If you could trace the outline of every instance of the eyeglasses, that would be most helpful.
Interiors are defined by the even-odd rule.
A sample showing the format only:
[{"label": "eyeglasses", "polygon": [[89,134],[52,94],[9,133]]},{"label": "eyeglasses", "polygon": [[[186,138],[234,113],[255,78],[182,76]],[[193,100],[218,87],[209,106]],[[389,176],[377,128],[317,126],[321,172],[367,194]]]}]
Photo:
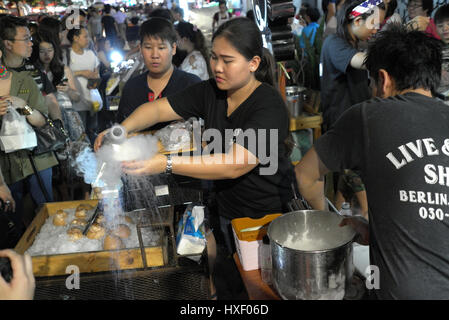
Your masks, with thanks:
[{"label": "eyeglasses", "polygon": [[8,39],[6,40],[13,41],[17,41],[32,42],[33,40],[33,38],[32,37],[28,37],[24,39]]}]

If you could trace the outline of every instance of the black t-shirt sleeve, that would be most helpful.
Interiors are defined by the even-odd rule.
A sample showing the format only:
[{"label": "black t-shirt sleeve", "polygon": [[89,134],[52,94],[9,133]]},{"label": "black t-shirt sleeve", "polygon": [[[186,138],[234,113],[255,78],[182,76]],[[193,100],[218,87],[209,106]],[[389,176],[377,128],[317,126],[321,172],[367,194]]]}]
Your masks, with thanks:
[{"label": "black t-shirt sleeve", "polygon": [[318,139],[314,145],[316,152],[323,163],[329,170],[338,172],[347,169],[354,169],[358,170],[362,169],[364,157],[363,128],[362,111],[363,105],[359,104],[351,108],[344,113],[335,124],[333,128]]},{"label": "black t-shirt sleeve", "polygon": [[336,69],[345,74],[347,69],[350,64],[352,58],[358,51],[343,39],[340,37],[336,36],[329,39],[331,41],[327,47],[330,51],[329,57],[332,63]]},{"label": "black t-shirt sleeve", "polygon": [[206,97],[209,96],[212,89],[208,81],[202,81],[191,86],[181,91],[174,94],[168,96],[167,98],[173,110],[181,117],[186,120],[192,117],[197,117],[205,118]]}]

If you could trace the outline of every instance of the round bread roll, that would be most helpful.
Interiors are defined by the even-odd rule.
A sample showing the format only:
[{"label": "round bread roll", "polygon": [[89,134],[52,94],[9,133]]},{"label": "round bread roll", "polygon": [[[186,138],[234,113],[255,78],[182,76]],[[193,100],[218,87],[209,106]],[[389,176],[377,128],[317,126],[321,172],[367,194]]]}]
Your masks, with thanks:
[{"label": "round bread roll", "polygon": [[65,220],[67,216],[67,213],[62,210],[58,210],[56,214],[54,216],[53,220],[53,224],[56,226],[64,226],[66,225],[66,221]]},{"label": "round bread roll", "polygon": [[83,208],[78,207],[75,212],[75,217],[78,218],[85,219],[87,215],[87,211]]},{"label": "round bread roll", "polygon": [[96,223],[101,224],[105,223],[105,216],[103,214],[99,214],[96,219],[95,222]]},{"label": "round bread roll", "polygon": [[124,245],[121,239],[118,237],[111,235],[107,235],[104,240],[104,247],[103,245],[104,250],[110,250],[123,249],[124,247]]},{"label": "round bread roll", "polygon": [[69,236],[71,241],[75,241],[79,240],[83,237],[82,230],[76,227],[71,227],[67,232],[67,233]]},{"label": "round bread roll", "polygon": [[63,211],[65,210],[60,209],[56,211],[56,215],[57,215],[61,217],[66,218],[68,216],[67,212]]},{"label": "round bread roll", "polygon": [[71,225],[84,227],[85,226],[87,225],[87,221],[85,219],[77,218],[73,220],[72,219]]},{"label": "round bread roll", "polygon": [[130,228],[127,225],[123,224],[119,224],[118,226],[111,230],[111,234],[115,236],[119,237],[123,239],[127,238],[130,236],[131,232]]},{"label": "round bread roll", "polygon": [[97,223],[93,223],[89,229],[86,236],[90,239],[98,239],[102,238],[105,234],[105,228],[100,225]]}]

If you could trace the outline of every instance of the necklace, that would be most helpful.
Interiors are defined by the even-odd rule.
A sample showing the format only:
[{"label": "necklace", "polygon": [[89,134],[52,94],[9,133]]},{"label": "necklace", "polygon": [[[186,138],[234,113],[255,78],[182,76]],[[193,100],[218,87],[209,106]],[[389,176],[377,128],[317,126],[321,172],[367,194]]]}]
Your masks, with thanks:
[{"label": "necklace", "polygon": [[0,65],[0,79],[2,79],[7,78],[9,74],[7,69],[4,65]]}]

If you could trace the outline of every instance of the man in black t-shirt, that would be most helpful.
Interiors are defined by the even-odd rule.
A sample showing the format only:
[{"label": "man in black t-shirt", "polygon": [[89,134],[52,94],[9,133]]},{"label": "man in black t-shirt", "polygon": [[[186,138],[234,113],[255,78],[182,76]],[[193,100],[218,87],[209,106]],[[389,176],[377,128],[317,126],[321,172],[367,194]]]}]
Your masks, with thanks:
[{"label": "man in black t-shirt", "polygon": [[[129,116],[136,108],[145,103],[151,101],[174,94],[202,80],[197,76],[175,68],[172,63],[172,59],[177,50],[176,43],[176,32],[170,22],[162,18],[154,17],[142,24],[141,29],[141,53],[148,71],[143,74],[129,80],[125,85],[122,92],[118,112],[117,120],[121,122]],[[150,130],[158,130],[166,126],[169,123],[161,123],[147,129]]]},{"label": "man in black t-shirt", "polygon": [[334,127],[319,139],[295,169],[300,192],[314,209],[325,209],[322,178],[327,171],[339,171],[345,168],[360,170],[366,187],[369,205],[369,223],[361,217],[346,218],[343,224],[350,224],[362,237],[361,244],[370,244],[370,265],[375,266],[373,275],[368,271],[375,296],[380,299],[447,299],[449,290],[449,137],[449,111],[446,105],[432,97],[432,91],[438,87],[441,67],[441,45],[436,40],[416,31],[407,31],[402,27],[397,26],[381,33],[369,47],[366,64],[374,84],[373,93],[377,98],[355,105],[343,114]]},{"label": "man in black t-shirt", "polygon": [[[172,58],[176,51],[176,33],[171,22],[163,18],[154,17],[142,24],[140,28],[141,42],[141,53],[148,71],[140,75],[129,80],[125,85],[122,92],[116,121],[121,122],[131,115],[133,111],[143,104],[164,97],[174,94],[188,87],[193,84],[202,81],[197,76],[175,68],[172,63]],[[154,185],[161,185],[165,184],[170,185],[170,204],[181,204],[186,200],[183,193],[178,191],[174,191],[173,184],[192,180],[192,179],[174,175],[174,177],[169,177],[165,176],[155,177]],[[160,130],[170,123],[168,122],[162,122],[144,130],[145,131]],[[133,209],[140,209],[144,204],[133,203]],[[165,199],[157,197],[158,201],[166,201]],[[158,205],[163,205],[168,204],[163,202],[159,202]],[[142,179],[153,179],[146,177],[142,177]]]}]

